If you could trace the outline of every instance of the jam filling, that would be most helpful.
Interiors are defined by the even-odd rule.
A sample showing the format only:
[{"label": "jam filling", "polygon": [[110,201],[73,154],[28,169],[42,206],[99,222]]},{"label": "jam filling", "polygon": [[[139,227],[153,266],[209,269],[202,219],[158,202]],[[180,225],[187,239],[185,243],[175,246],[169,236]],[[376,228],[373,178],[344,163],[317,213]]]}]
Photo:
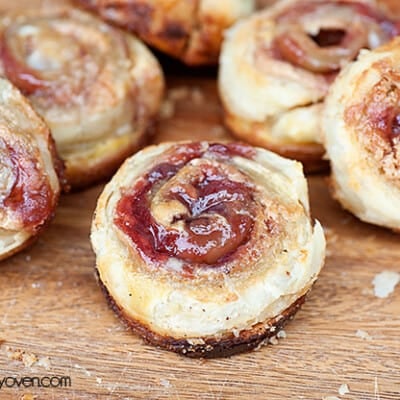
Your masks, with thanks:
[{"label": "jam filling", "polygon": [[5,208],[7,213],[11,212],[18,220],[23,225],[26,230],[36,230],[46,221],[52,209],[54,198],[50,185],[44,176],[39,170],[38,163],[26,150],[19,146],[12,147],[0,138],[0,150],[1,164],[10,166],[13,175],[11,184],[6,193],[2,193],[0,200],[0,205]]},{"label": "jam filling", "polygon": [[[205,153],[200,143],[179,146],[167,160],[154,167],[125,194],[121,198],[117,205],[115,221],[116,226],[129,237],[143,258],[158,263],[165,263],[170,257],[174,257],[189,265],[193,263],[206,266],[217,266],[226,261],[238,248],[249,240],[254,223],[254,203],[252,187],[245,183],[230,179],[222,168],[210,160],[215,159],[220,160],[237,155],[248,157],[255,151],[248,146],[233,144],[227,145],[211,144],[206,151],[208,158],[202,158]],[[159,221],[152,212],[152,202],[156,201],[157,193],[161,200],[160,204],[155,204],[155,208],[165,206],[168,211],[168,221]],[[170,179],[179,179],[172,185],[168,186]],[[189,162],[199,158],[201,163],[195,164]],[[183,176],[179,176],[183,170],[187,171]]]},{"label": "jam filling", "polygon": [[[345,120],[348,125],[357,125],[359,130],[364,135],[376,135],[382,139],[392,147],[399,143],[400,131],[400,88],[397,86],[400,82],[400,74],[389,67],[379,72],[382,73],[382,79],[375,84],[370,91],[365,96],[362,103],[356,104],[349,107],[345,112]],[[379,64],[371,68],[380,68]],[[386,68],[382,65],[381,68]]]}]

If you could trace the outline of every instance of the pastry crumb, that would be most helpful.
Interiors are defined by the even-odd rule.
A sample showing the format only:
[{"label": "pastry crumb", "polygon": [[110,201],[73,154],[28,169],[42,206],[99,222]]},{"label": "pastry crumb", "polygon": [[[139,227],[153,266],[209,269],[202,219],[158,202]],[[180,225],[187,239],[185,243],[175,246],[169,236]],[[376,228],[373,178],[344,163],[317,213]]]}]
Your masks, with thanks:
[{"label": "pastry crumb", "polygon": [[394,290],[397,285],[400,281],[400,274],[396,272],[392,271],[383,271],[375,276],[372,282],[374,289],[374,295],[379,298],[387,298]]},{"label": "pastry crumb", "polygon": [[43,367],[47,370],[49,370],[51,365],[50,358],[46,356],[38,357],[36,354],[19,349],[14,349],[10,347],[6,347],[6,350],[5,350],[7,358],[10,360],[18,361],[23,363],[25,367],[29,368],[35,366]]},{"label": "pastry crumb", "polygon": [[37,365],[43,367],[47,370],[49,370],[51,366],[50,358],[46,356],[42,357],[40,357],[37,362]]},{"label": "pastry crumb", "polygon": [[350,393],[349,386],[345,383],[341,385],[338,390],[339,395],[343,396],[349,393]]},{"label": "pastry crumb", "polygon": [[362,339],[367,340],[371,340],[373,339],[372,336],[369,335],[368,332],[359,329],[359,330],[356,331],[356,336]]},{"label": "pastry crumb", "polygon": [[36,363],[38,362],[38,359],[36,355],[32,353],[28,353],[24,352],[22,354],[22,360],[21,360],[25,366],[26,367],[31,367]]},{"label": "pastry crumb", "polygon": [[36,400],[37,398],[37,396],[29,393],[25,393],[27,394],[23,394],[20,398],[20,400]]},{"label": "pastry crumb", "polygon": [[286,338],[287,336],[286,332],[284,330],[280,330],[277,334],[277,338],[279,339]]},{"label": "pastry crumb", "polygon": [[167,379],[160,379],[160,383],[162,386],[167,388],[171,387],[171,384],[169,380]]},{"label": "pastry crumb", "polygon": [[97,384],[101,384],[102,382],[102,378],[98,377],[96,377],[96,380]]},{"label": "pastry crumb", "polygon": [[338,397],[334,396],[326,396],[328,397],[323,397],[322,400],[340,400]]}]

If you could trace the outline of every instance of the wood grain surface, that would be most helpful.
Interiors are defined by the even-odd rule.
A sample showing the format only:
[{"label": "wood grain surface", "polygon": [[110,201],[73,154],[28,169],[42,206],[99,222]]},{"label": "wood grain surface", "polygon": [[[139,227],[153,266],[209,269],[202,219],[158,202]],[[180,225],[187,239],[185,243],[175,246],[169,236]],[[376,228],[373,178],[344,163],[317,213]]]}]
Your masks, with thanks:
[{"label": "wood grain surface", "polygon": [[[212,399],[318,400],[332,396],[348,400],[400,400],[400,286],[388,298],[380,299],[374,296],[372,281],[375,275],[385,270],[399,271],[400,248],[398,235],[360,222],[344,211],[329,197],[325,176],[312,176],[309,180],[312,212],[325,226],[328,242],[328,255],[326,264],[315,287],[303,308],[285,330],[287,337],[258,351],[218,360],[192,360],[146,345],[124,327],[108,308],[94,277],[94,258],[88,238],[92,214],[102,185],[80,193],[63,196],[55,220],[34,246],[20,254],[0,264],[0,379],[10,376],[70,376],[73,384],[67,388],[0,388],[0,399]],[[166,68],[169,72],[168,84],[170,100],[164,110],[164,119],[160,122],[153,142],[175,139],[222,139],[230,137],[221,126],[221,117],[213,71],[193,74],[187,70],[180,70],[180,77],[173,76],[177,64],[169,62]],[[343,383],[348,385],[350,393],[340,397],[338,390]],[[357,330],[365,331],[370,336],[361,337]],[[17,350],[25,352],[21,357]]]}]

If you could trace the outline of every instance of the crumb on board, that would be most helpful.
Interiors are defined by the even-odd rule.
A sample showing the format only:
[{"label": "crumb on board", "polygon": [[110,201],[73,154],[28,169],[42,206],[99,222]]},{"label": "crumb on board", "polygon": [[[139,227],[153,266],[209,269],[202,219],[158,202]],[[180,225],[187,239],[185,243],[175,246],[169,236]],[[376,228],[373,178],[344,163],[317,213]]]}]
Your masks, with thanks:
[{"label": "crumb on board", "polygon": [[102,382],[102,378],[100,377],[96,377],[96,383],[100,385]]},{"label": "crumb on board", "polygon": [[400,273],[393,271],[383,271],[375,276],[372,282],[374,289],[374,293],[376,297],[381,298],[387,298],[394,290],[396,286],[400,281]]},{"label": "crumb on board", "polygon": [[336,396],[326,396],[328,397],[323,397],[322,400],[341,400]]},{"label": "crumb on board", "polygon": [[160,383],[163,387],[167,388],[171,387],[171,384],[169,380],[167,379],[162,379],[164,378],[160,379]]},{"label": "crumb on board", "polygon": [[29,368],[33,366],[38,366],[43,367],[47,370],[49,370],[51,365],[50,358],[46,356],[39,357],[33,353],[29,352],[19,349],[14,349],[10,347],[6,347],[5,351],[8,359],[11,360],[18,361],[23,363],[25,367]]},{"label": "crumb on board", "polygon": [[36,355],[32,353],[27,352],[23,350],[18,349],[14,349],[10,347],[6,347],[6,354],[8,359],[11,360],[19,361],[23,363],[25,367],[30,367],[38,361],[38,359]]},{"label": "crumb on board", "polygon": [[362,339],[367,340],[371,340],[373,339],[372,336],[370,336],[368,332],[359,329],[359,330],[356,331],[356,336]]},{"label": "crumb on board", "polygon": [[20,400],[36,400],[37,398],[37,396],[30,393],[25,393],[27,394],[23,394],[20,398]]},{"label": "crumb on board", "polygon": [[37,360],[37,365],[43,367],[47,370],[49,370],[51,366],[50,358],[46,356],[42,357],[39,357],[38,362]]},{"label": "crumb on board", "polygon": [[339,395],[343,396],[349,393],[350,393],[349,386],[345,383],[341,384],[341,385],[338,390]]},{"label": "crumb on board", "polygon": [[279,339],[283,339],[287,337],[287,335],[285,331],[284,330],[280,330],[277,334],[277,338]]},{"label": "crumb on board", "polygon": [[31,367],[36,363],[38,362],[38,359],[36,355],[32,353],[23,352],[22,355],[22,361],[26,368],[27,367]]}]

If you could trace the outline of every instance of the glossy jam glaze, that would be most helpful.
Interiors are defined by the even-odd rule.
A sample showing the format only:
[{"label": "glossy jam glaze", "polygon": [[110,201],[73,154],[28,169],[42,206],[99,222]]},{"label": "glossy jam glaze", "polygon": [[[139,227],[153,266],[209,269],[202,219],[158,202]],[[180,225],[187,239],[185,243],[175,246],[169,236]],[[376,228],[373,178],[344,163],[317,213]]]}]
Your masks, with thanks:
[{"label": "glossy jam glaze", "polygon": [[[168,158],[154,167],[128,191],[121,197],[116,209],[115,223],[130,239],[143,257],[158,263],[165,262],[169,257],[174,257],[184,262],[205,265],[217,265],[235,252],[237,248],[246,243],[250,237],[254,222],[254,206],[253,189],[251,185],[231,179],[223,168],[218,168],[219,162],[223,163],[231,157],[236,156],[251,158],[255,151],[249,146],[234,144],[210,144],[206,152],[200,143],[179,145]],[[169,216],[162,224],[152,213],[152,204],[159,192],[162,192],[160,203],[154,207],[165,207]],[[183,174],[174,185],[168,185],[169,181],[179,174]],[[192,165],[191,161],[199,159],[203,161]]]}]

